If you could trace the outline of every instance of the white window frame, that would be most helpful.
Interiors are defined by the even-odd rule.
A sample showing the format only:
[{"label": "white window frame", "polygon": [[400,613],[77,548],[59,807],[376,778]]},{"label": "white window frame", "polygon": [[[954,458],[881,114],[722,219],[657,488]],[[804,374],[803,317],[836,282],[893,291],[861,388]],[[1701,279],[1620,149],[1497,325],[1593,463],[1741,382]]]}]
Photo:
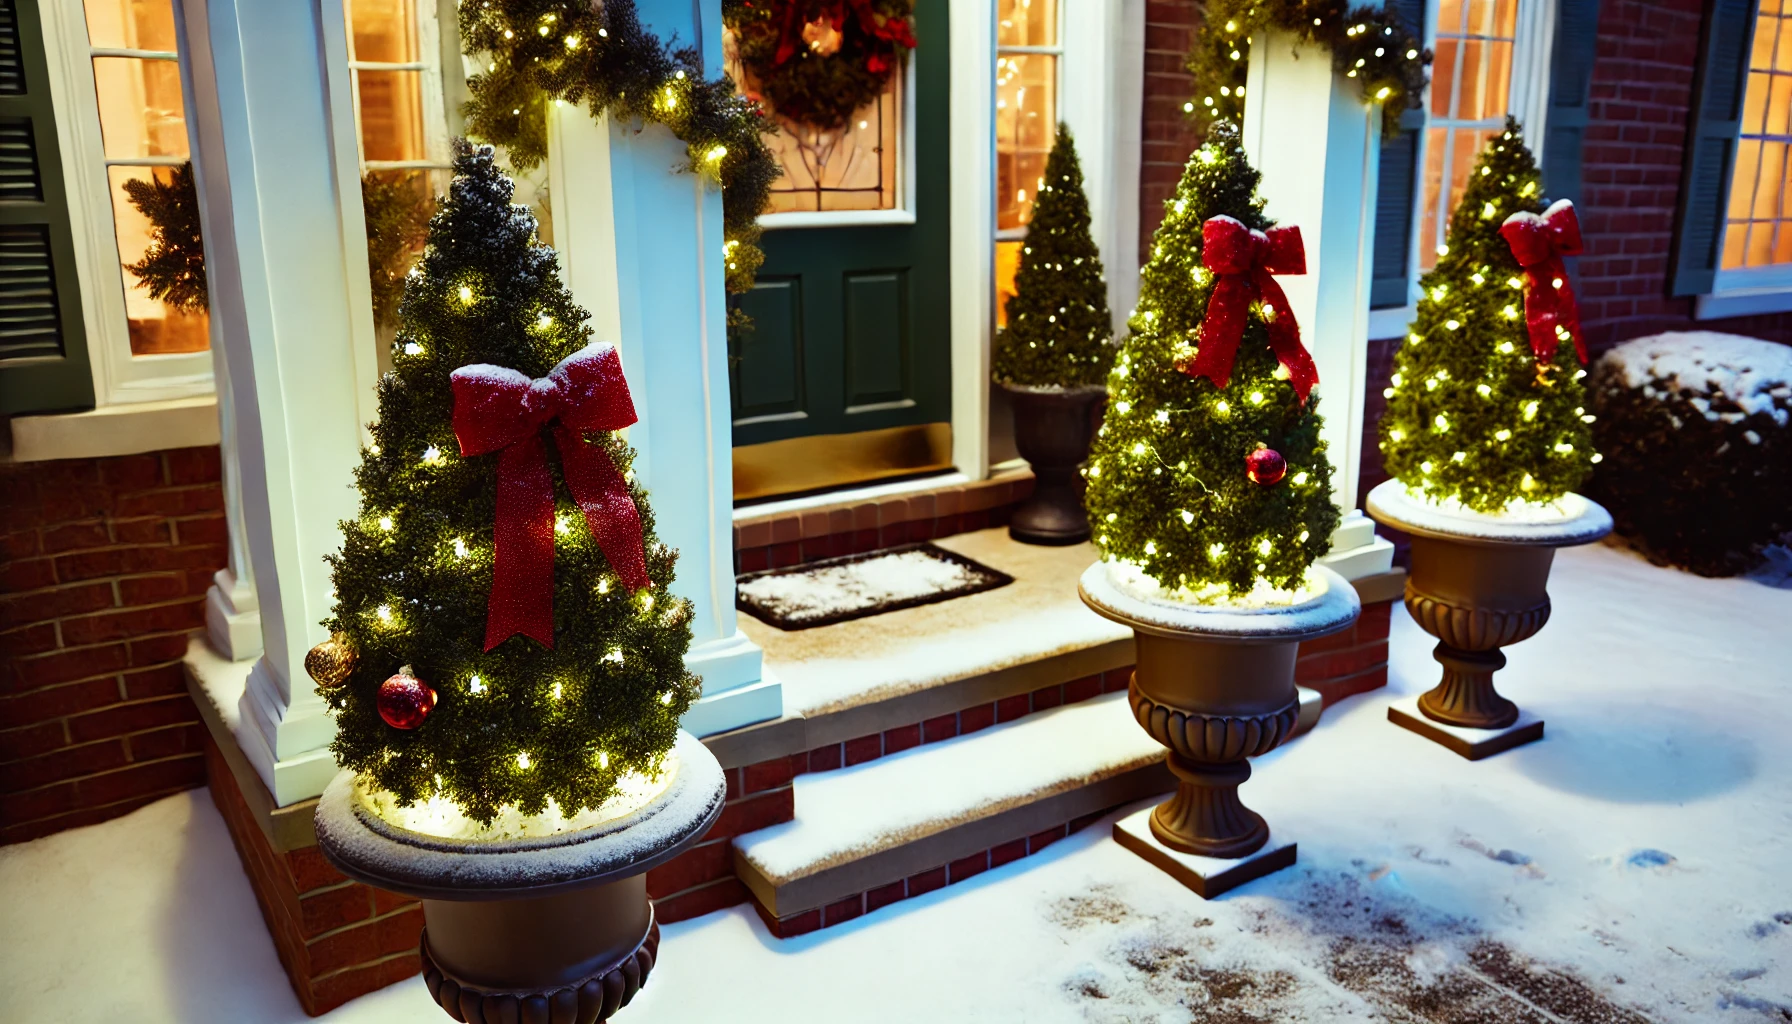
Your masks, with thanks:
[{"label": "white window frame", "polygon": [[[1066,39],[1070,22],[1068,0],[1061,0],[1057,5],[1058,24],[1055,31],[1059,44],[1050,46],[1028,45],[1015,46],[1000,44],[1000,29],[998,25],[996,56],[997,61],[1009,56],[1050,56],[1054,58],[1054,112],[1060,120],[1069,121],[1064,108],[1066,69],[1070,59]],[[996,242],[1025,240],[1029,232],[1030,224],[1015,228],[997,228],[994,237]],[[1049,128],[1055,138],[1056,121]],[[1079,159],[1084,147],[1078,146]],[[998,210],[1002,199],[997,195]]]},{"label": "white window frame", "polygon": [[[1543,164],[1557,0],[1519,0],[1512,51],[1512,66],[1506,110],[1518,116],[1525,133],[1525,140],[1539,166]],[[1369,310],[1369,339],[1403,338],[1417,314],[1417,304],[1420,297],[1421,256],[1427,246],[1434,251],[1448,227],[1448,216],[1439,219],[1437,238],[1422,238],[1425,194],[1424,181],[1431,117],[1431,99],[1429,85],[1424,100],[1426,124],[1417,130],[1408,259],[1408,303],[1404,306]],[[1436,51],[1438,0],[1425,0],[1424,46]]]},{"label": "white window frame", "polygon": [[[388,170],[452,170],[451,142],[439,10],[435,0],[411,0],[416,19],[418,60],[407,62],[364,61],[357,58],[354,51],[352,8],[355,0],[344,0],[350,90],[356,129],[357,153],[361,172]],[[425,160],[367,160],[365,154],[359,71],[419,72],[423,107]]]},{"label": "white window frame", "polygon": [[186,160],[154,157],[107,160],[104,148],[92,61],[95,56],[120,56],[178,60],[173,52],[92,48],[83,5],[78,0],[40,4],[57,137],[67,181],[68,209],[96,408],[214,396],[213,357],[211,351],[137,356],[132,354],[108,172],[111,164],[179,166]]},{"label": "white window frame", "polygon": [[[1792,311],[1792,262],[1764,266],[1725,269],[1720,266],[1715,273],[1712,290],[1709,294],[1697,296],[1694,306],[1694,320],[1704,320]],[[1731,180],[1725,183],[1724,233],[1728,231],[1728,201],[1735,184],[1733,166],[1730,171]],[[1723,243],[1720,238],[1720,262]],[[1758,17],[1758,12],[1751,12],[1751,17]]]}]

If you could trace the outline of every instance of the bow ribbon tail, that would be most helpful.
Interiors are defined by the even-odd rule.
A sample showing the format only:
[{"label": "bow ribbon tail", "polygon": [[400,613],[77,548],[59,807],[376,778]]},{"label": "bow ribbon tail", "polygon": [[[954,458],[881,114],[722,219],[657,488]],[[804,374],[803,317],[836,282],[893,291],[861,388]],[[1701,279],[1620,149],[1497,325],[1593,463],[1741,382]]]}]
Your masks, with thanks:
[{"label": "bow ribbon tail", "polygon": [[580,432],[558,424],[554,435],[560,449],[563,474],[574,498],[581,507],[590,531],[620,580],[631,594],[651,586],[644,562],[643,529],[638,510],[623,478],[607,455],[588,444]]},{"label": "bow ribbon tail", "polygon": [[1584,366],[1588,361],[1588,355],[1581,329],[1577,298],[1563,261],[1559,257],[1553,261],[1553,272],[1555,277],[1563,282],[1560,288],[1555,289],[1557,322],[1568,331],[1574,343],[1579,360]]},{"label": "bow ribbon tail", "polygon": [[554,513],[553,482],[538,433],[532,432],[502,449],[499,458],[494,541],[494,574],[488,609],[488,624],[484,650],[489,651],[518,632],[553,648],[553,615]]},{"label": "bow ribbon tail", "polygon": [[1270,345],[1280,364],[1289,373],[1289,380],[1300,402],[1304,404],[1313,388],[1319,382],[1316,366],[1309,351],[1301,344],[1299,326],[1285,293],[1268,270],[1259,268],[1253,273],[1254,283],[1263,300],[1275,313],[1267,324]]},{"label": "bow ribbon tail", "polygon": [[1244,331],[1251,287],[1241,275],[1221,274],[1213,289],[1201,328],[1200,340],[1194,359],[1185,371],[1192,377],[1205,377],[1221,390],[1227,386]]}]

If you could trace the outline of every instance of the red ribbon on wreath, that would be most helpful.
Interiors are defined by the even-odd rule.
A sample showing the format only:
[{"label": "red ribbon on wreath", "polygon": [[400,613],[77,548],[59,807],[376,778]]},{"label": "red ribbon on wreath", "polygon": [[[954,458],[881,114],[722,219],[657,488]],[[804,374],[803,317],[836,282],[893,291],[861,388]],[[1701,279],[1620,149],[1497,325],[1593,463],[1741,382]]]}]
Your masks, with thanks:
[{"label": "red ribbon on wreath", "polygon": [[1526,211],[1509,216],[1499,229],[1526,275],[1525,314],[1531,346],[1539,367],[1552,364],[1562,329],[1573,339],[1579,361],[1586,364],[1588,357],[1582,334],[1577,301],[1562,258],[1581,254],[1583,247],[1578,218],[1571,201],[1564,199],[1551,204],[1542,216]]},{"label": "red ribbon on wreath", "polygon": [[[869,36],[908,49],[915,49],[916,43],[908,18],[888,17],[880,23],[870,0],[835,0],[821,9],[818,20],[826,20],[835,31],[843,30],[849,12],[858,23],[860,30]],[[778,45],[774,58],[774,66],[780,66],[793,57],[802,47],[804,26],[813,22],[805,20],[804,13],[812,7],[807,3],[790,2],[785,4]],[[888,56],[874,52],[866,58],[866,68],[874,74],[881,74],[892,66]]]},{"label": "red ribbon on wreath", "polygon": [[540,433],[551,424],[565,479],[593,537],[630,594],[651,585],[645,569],[641,518],[625,482],[606,453],[584,441],[584,432],[618,430],[638,419],[616,349],[610,344],[592,344],[566,358],[544,377],[533,380],[516,370],[489,364],[471,364],[452,371],[453,426],[463,457],[499,452],[493,583],[490,594],[485,651],[519,632],[553,648],[553,613],[555,509],[553,482]]},{"label": "red ribbon on wreath", "polygon": [[1305,275],[1304,246],[1298,226],[1278,227],[1265,232],[1250,229],[1231,216],[1217,215],[1203,223],[1203,265],[1217,276],[1200,331],[1200,342],[1194,359],[1184,370],[1192,377],[1206,377],[1220,389],[1227,387],[1252,304],[1260,302],[1272,349],[1287,373],[1299,400],[1304,403],[1319,379],[1313,359],[1301,343],[1299,327],[1285,293],[1272,274]]}]

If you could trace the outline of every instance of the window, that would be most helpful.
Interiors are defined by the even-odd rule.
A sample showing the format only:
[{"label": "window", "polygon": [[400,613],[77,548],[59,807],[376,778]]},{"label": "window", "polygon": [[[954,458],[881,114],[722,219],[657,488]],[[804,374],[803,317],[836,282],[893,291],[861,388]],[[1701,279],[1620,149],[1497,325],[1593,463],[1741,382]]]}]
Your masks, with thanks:
[{"label": "window", "polygon": [[1792,264],[1792,190],[1788,190],[1788,147],[1792,142],[1792,4],[1766,0],[1756,15],[1737,149],[1725,226],[1720,269],[1725,271]]},{"label": "window", "polygon": [[996,114],[996,222],[995,267],[997,324],[1005,327],[1007,298],[1012,294],[1033,204],[1055,136],[1058,121],[1059,79],[1063,54],[1060,38],[1058,0],[997,0]]},{"label": "window", "polygon": [[1466,186],[1467,180],[1482,147],[1501,130],[1509,105],[1518,0],[1442,0],[1438,8],[1425,144],[1423,188],[1420,200],[1420,267],[1428,269],[1436,263],[1437,247],[1444,244],[1450,213]]}]

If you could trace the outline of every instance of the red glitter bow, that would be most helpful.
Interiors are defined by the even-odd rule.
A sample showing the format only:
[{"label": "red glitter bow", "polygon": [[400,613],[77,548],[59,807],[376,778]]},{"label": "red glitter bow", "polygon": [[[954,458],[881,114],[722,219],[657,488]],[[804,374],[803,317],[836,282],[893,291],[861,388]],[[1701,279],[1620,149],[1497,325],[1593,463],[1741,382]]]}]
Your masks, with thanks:
[{"label": "red glitter bow", "polygon": [[1557,200],[1540,216],[1527,212],[1516,213],[1505,220],[1500,231],[1526,275],[1525,314],[1533,353],[1540,366],[1552,364],[1559,341],[1558,327],[1566,330],[1573,339],[1579,359],[1584,365],[1588,358],[1582,334],[1576,298],[1561,258],[1581,254],[1583,246],[1578,219],[1571,200]]},{"label": "red glitter bow", "polygon": [[[885,18],[880,25],[870,0],[835,0],[824,9],[821,15],[837,32],[844,29],[849,8],[863,32],[870,36],[913,50],[916,44],[908,18]],[[780,66],[792,58],[801,47],[805,12],[811,5],[799,2],[787,2],[785,6],[783,23],[780,29],[779,44],[774,56],[774,66]],[[866,67],[874,73],[882,73],[891,65],[888,57],[874,52],[867,59]]]},{"label": "red glitter bow", "polygon": [[1185,370],[1191,377],[1206,377],[1221,389],[1227,386],[1253,301],[1268,306],[1263,315],[1271,346],[1302,403],[1319,380],[1311,355],[1301,344],[1299,327],[1284,291],[1274,279],[1273,274],[1305,275],[1304,245],[1297,226],[1272,228],[1267,232],[1252,230],[1233,217],[1218,215],[1203,224],[1203,264],[1218,278],[1209,300],[1195,357]]},{"label": "red glitter bow", "polygon": [[552,423],[564,478],[601,550],[629,592],[652,586],[645,570],[641,518],[624,480],[606,454],[585,442],[584,432],[618,430],[638,419],[614,346],[594,343],[568,357],[542,378],[533,380],[517,370],[486,364],[472,364],[452,371],[453,426],[463,457],[499,452],[493,583],[490,596],[485,651],[520,632],[552,649],[555,515],[554,487],[540,431]]}]

